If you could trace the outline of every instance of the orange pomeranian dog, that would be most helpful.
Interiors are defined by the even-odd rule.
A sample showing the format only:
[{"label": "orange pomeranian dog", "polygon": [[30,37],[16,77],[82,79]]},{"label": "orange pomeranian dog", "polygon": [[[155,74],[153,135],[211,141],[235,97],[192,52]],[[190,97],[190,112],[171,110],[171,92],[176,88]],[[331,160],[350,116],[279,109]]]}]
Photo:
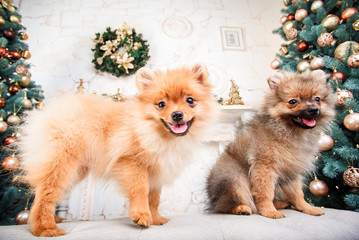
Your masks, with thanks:
[{"label": "orange pomeranian dog", "polygon": [[329,125],[334,116],[334,97],[330,86],[326,81],[326,74],[320,70],[301,74],[277,72],[267,80],[271,89],[266,96],[262,108],[254,118],[238,130],[236,139],[228,147],[211,171],[207,181],[207,192],[209,199],[209,210],[220,212],[244,215],[248,215],[254,212],[269,218],[280,218],[286,215],[276,210],[291,206],[299,211],[312,215],[320,215],[324,214],[323,210],[309,205],[304,199],[302,188],[302,175],[313,170],[313,165],[318,149],[318,143],[320,135]]},{"label": "orange pomeranian dog", "polygon": [[34,113],[24,126],[22,139],[20,144],[22,161],[23,177],[35,190],[35,198],[30,213],[31,232],[37,236],[55,236],[67,234],[61,229],[57,228],[54,213],[56,204],[71,187],[82,179],[91,171],[96,176],[115,179],[130,202],[130,216],[135,223],[145,227],[164,224],[170,219],[160,216],[158,209],[162,186],[172,182],[190,162],[192,153],[199,145],[204,133],[209,128],[217,108],[215,100],[212,96],[206,66],[196,65],[191,68],[185,67],[163,72],[153,71],[147,68],[140,69],[136,75],[136,84],[140,91],[136,98],[123,103],[111,101],[100,97],[80,94],[64,96],[54,100],[43,110]]}]

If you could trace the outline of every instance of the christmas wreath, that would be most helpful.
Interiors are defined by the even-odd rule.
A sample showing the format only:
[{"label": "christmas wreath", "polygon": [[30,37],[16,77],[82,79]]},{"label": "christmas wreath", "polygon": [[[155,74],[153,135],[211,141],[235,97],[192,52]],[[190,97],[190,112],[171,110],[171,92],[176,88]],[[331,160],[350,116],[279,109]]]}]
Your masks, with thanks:
[{"label": "christmas wreath", "polygon": [[95,47],[92,51],[94,51],[94,59],[91,61],[95,64],[95,68],[103,72],[109,72],[118,77],[125,75],[130,75],[136,72],[137,70],[145,65],[150,56],[148,55],[149,49],[149,45],[145,43],[148,41],[142,39],[142,34],[136,34],[135,29],[131,27],[124,22],[122,27],[112,31],[109,26],[104,33],[96,33],[96,38],[94,39]]}]

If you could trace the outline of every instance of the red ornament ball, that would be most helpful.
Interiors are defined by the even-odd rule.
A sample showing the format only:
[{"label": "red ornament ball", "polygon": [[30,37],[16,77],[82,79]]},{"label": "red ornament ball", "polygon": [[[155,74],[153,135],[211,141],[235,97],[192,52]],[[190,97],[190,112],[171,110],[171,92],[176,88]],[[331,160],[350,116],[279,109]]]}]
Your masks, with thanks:
[{"label": "red ornament ball", "polygon": [[287,15],[287,21],[291,21],[294,20],[295,16],[293,13],[291,13]]},{"label": "red ornament ball", "polygon": [[15,84],[11,85],[10,85],[8,89],[8,92],[13,95],[15,95],[19,90],[20,92],[21,88],[19,85]]},{"label": "red ornament ball", "polygon": [[329,79],[338,79],[342,81],[343,84],[346,80],[346,76],[341,72],[337,71],[334,72],[332,72],[334,73],[330,75]]},{"label": "red ornament ball", "polygon": [[18,53],[20,52],[13,50],[15,51],[11,51],[10,54],[11,59],[16,60],[20,59],[21,57],[21,53]]},{"label": "red ornament ball", "polygon": [[9,56],[9,52],[7,48],[3,47],[0,47],[0,57],[1,57],[5,58]]},{"label": "red ornament ball", "polygon": [[16,34],[13,30],[9,29],[5,29],[3,32],[4,37],[9,40],[14,40],[16,36]]},{"label": "red ornament ball", "polygon": [[358,10],[356,8],[352,7],[350,8],[348,8],[344,10],[341,16],[341,17],[344,21],[348,20],[351,16],[358,12]]},{"label": "red ornament ball", "polygon": [[16,141],[15,137],[11,136],[7,137],[2,141],[4,142],[2,142],[4,146],[7,146],[16,142]]},{"label": "red ornament ball", "polygon": [[306,41],[302,41],[298,43],[297,46],[297,50],[300,52],[304,52],[308,50],[309,46],[307,42]]},{"label": "red ornament ball", "polygon": [[0,97],[0,108],[4,108],[6,105],[6,100],[4,98]]}]

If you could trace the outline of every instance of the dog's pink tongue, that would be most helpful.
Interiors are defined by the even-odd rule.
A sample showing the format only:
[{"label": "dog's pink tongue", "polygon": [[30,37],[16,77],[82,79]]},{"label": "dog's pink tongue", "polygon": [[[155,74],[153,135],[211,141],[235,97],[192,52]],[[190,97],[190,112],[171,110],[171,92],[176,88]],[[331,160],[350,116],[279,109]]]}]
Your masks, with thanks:
[{"label": "dog's pink tongue", "polygon": [[171,126],[172,131],[175,133],[184,133],[187,129],[187,125],[185,124],[175,124]]},{"label": "dog's pink tongue", "polygon": [[310,119],[306,119],[304,118],[303,117],[302,122],[309,127],[314,127],[316,124],[316,120],[314,118]]}]

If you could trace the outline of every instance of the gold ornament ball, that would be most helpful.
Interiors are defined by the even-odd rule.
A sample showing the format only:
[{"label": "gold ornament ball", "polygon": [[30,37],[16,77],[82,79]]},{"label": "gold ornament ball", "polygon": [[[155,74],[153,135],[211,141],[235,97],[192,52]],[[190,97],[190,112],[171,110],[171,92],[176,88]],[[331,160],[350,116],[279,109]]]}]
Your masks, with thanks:
[{"label": "gold ornament ball", "polygon": [[311,181],[309,185],[309,189],[311,193],[315,196],[320,197],[322,197],[328,194],[328,188],[327,184],[324,181],[316,179],[312,181]]},{"label": "gold ornament ball", "polygon": [[2,120],[0,120],[0,133],[3,133],[7,130],[8,126],[6,122]]},{"label": "gold ornament ball", "polygon": [[16,224],[19,225],[27,224],[28,223],[29,215],[30,211],[28,210],[24,210],[20,212],[16,215],[15,220]]},{"label": "gold ornament ball", "polygon": [[294,27],[294,25],[293,21],[288,21],[286,22],[285,22],[282,28],[283,32],[286,34],[288,30]]},{"label": "gold ornament ball", "polygon": [[346,90],[338,90],[338,92],[337,90],[335,94],[336,104],[338,106],[344,106],[345,103],[347,99],[352,99],[353,97],[353,95],[350,91]]},{"label": "gold ornament ball", "polygon": [[4,170],[8,171],[12,171],[16,170],[19,166],[19,161],[16,157],[12,156],[8,156],[10,157],[7,157],[3,160],[1,165]]},{"label": "gold ornament ball", "polygon": [[295,16],[295,20],[300,21],[304,20],[307,16],[308,14],[307,10],[303,9],[300,9],[296,11]]},{"label": "gold ornament ball", "polygon": [[354,41],[346,41],[337,46],[334,52],[334,58],[339,61],[344,63],[345,62],[346,62],[349,56],[355,53],[358,53],[359,51],[359,43],[358,43]]},{"label": "gold ornament ball", "polygon": [[283,25],[287,20],[287,15],[286,17],[285,15],[280,18],[280,23]]},{"label": "gold ornament ball", "polygon": [[323,25],[326,29],[329,32],[333,31],[340,23],[340,21],[339,17],[333,14],[329,14],[321,21],[321,25]]},{"label": "gold ornament ball", "polygon": [[30,85],[31,81],[30,76],[26,75],[27,76],[23,76],[18,82],[18,84],[22,87],[26,87]]},{"label": "gold ornament ball", "polygon": [[359,131],[359,113],[349,113],[344,119],[344,124],[346,128],[352,131]]},{"label": "gold ornament ball", "polygon": [[281,62],[277,59],[275,59],[271,62],[270,67],[274,70],[275,70],[279,69]]},{"label": "gold ornament ball", "polygon": [[347,169],[343,174],[343,179],[346,184],[351,187],[355,187],[358,188],[359,186],[359,169],[351,167],[352,168]]},{"label": "gold ornament ball", "polygon": [[280,51],[282,55],[287,55],[288,54],[288,50],[287,47],[281,47]]},{"label": "gold ornament ball", "polygon": [[355,31],[359,31],[359,20],[356,20],[352,25],[352,26]]},{"label": "gold ornament ball", "polygon": [[319,46],[324,47],[330,46],[334,39],[333,35],[329,33],[323,33],[318,37],[317,42]]},{"label": "gold ornament ball", "polygon": [[28,68],[24,65],[17,65],[15,69],[16,73],[20,74],[24,76],[28,74]]},{"label": "gold ornament ball", "polygon": [[348,8],[344,10],[341,16],[341,17],[344,21],[348,20],[351,16],[358,12],[358,10],[356,8],[352,7],[350,8]]},{"label": "gold ornament ball", "polygon": [[0,17],[0,25],[4,25],[6,23],[5,19],[1,16]]},{"label": "gold ornament ball", "polygon": [[310,63],[310,67],[314,70],[318,69],[322,69],[324,66],[324,62],[323,58],[319,57],[316,57],[312,59]]},{"label": "gold ornament ball", "polygon": [[13,114],[11,115],[7,118],[7,124],[12,125],[16,125],[20,124],[21,120],[20,117],[16,116],[18,115]]},{"label": "gold ornament ball", "polygon": [[25,109],[30,109],[32,107],[32,103],[31,100],[30,100],[26,98],[25,97],[22,101],[22,107]]},{"label": "gold ornament ball", "polygon": [[286,34],[286,38],[289,40],[293,40],[297,38],[298,31],[296,30],[298,29],[293,28],[289,28],[291,29],[287,30]]},{"label": "gold ornament ball", "polygon": [[23,32],[19,33],[21,34],[21,40],[27,40],[28,38],[28,37],[27,33]]},{"label": "gold ornament ball", "polygon": [[323,6],[323,2],[320,0],[316,0],[312,3],[311,7],[311,11],[314,12],[318,11],[317,10]]},{"label": "gold ornament ball", "polygon": [[13,23],[19,24],[20,22],[20,18],[19,17],[15,15],[11,15],[9,18],[9,20]]},{"label": "gold ornament ball", "polygon": [[356,54],[353,54],[349,57],[347,61],[347,65],[352,68],[359,68],[359,53],[354,53]]},{"label": "gold ornament ball", "polygon": [[306,72],[304,71],[310,70],[310,64],[308,60],[302,60],[302,61],[298,63],[296,68],[299,73]]},{"label": "gold ornament ball", "polygon": [[319,139],[318,144],[319,142],[319,150],[322,151],[328,151],[332,149],[334,145],[334,141],[331,136],[330,136],[326,134],[322,134]]},{"label": "gold ornament ball", "polygon": [[24,52],[23,50],[21,54],[22,58],[27,59],[29,59],[31,57],[31,53],[27,50],[24,50]]}]

